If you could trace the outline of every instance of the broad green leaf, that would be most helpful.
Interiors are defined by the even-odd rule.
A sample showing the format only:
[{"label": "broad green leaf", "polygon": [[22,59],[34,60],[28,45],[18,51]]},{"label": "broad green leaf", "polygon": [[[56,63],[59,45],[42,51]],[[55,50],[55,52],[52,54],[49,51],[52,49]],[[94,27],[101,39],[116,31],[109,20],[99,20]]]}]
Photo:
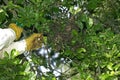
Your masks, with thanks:
[{"label": "broad green leaf", "polygon": [[89,18],[89,22],[88,22],[90,27],[92,27],[93,23],[93,19],[91,18]]},{"label": "broad green leaf", "polygon": [[107,67],[109,70],[113,70],[113,63],[110,62],[107,66]]},{"label": "broad green leaf", "polygon": [[12,59],[19,55],[19,52],[17,50],[13,49],[10,54],[10,58]]}]

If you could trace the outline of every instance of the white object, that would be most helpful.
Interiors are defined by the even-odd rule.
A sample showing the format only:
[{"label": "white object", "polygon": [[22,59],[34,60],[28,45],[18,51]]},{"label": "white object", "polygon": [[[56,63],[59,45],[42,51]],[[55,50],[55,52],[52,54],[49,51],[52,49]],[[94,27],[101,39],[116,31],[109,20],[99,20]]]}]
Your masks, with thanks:
[{"label": "white object", "polygon": [[10,28],[6,29],[0,29],[0,58],[3,58],[4,57],[4,53],[6,50],[9,54],[10,53],[12,49],[16,49],[21,55],[25,50],[26,46],[26,44],[25,40],[23,40],[16,42],[12,42],[16,39],[16,35],[14,31]]}]

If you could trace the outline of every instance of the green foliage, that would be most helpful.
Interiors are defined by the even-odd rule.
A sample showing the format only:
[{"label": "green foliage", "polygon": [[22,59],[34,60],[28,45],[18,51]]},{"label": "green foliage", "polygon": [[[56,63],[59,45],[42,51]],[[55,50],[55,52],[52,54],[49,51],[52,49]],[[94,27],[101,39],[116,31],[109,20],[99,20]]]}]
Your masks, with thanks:
[{"label": "green foliage", "polygon": [[1,22],[5,20],[6,16],[6,14],[4,10],[2,9],[0,9],[0,16],[1,14],[0,19],[0,25],[1,23]]},{"label": "green foliage", "polygon": [[[118,0],[110,1],[112,0],[62,0],[28,0],[1,0],[0,11],[0,22],[1,26],[0,27],[5,27],[9,23],[14,22],[18,23],[25,29],[26,33],[41,32],[46,35],[45,39],[45,43],[48,46],[52,47],[53,51],[60,52],[62,56],[60,57],[69,58],[72,60],[71,68],[77,68],[78,74],[81,74],[77,76],[72,78],[74,80],[80,79],[81,77],[81,80],[119,80],[120,70],[119,60],[120,56],[120,23],[120,13],[119,15],[120,7],[120,1]],[[18,75],[23,75],[23,80],[27,80],[24,76],[27,76],[32,73],[31,71],[28,75],[28,73],[24,72],[28,63],[26,62],[22,64],[24,65],[20,65],[21,61],[13,56],[14,50],[11,55],[4,59],[0,61],[0,66],[0,70],[4,70],[3,68],[6,70],[4,74],[0,73],[0,80],[5,80],[4,78],[8,78],[7,80],[11,79],[15,79],[17,74]],[[42,65],[46,66],[46,62],[44,58],[33,55],[32,56],[32,60],[37,66]],[[42,79],[45,80],[45,79],[50,80],[48,79],[54,80],[55,78],[50,72],[49,76],[43,76]],[[7,73],[8,77],[4,77]],[[20,73],[20,72],[24,73],[24,75]],[[4,65],[5,67],[1,67]],[[11,65],[13,66],[15,67],[11,67]],[[10,69],[10,71],[8,70],[6,69]],[[21,78],[21,76],[17,77]],[[74,8],[77,7],[77,9]],[[7,52],[6,55],[7,57]],[[10,74],[12,73],[13,75]]]},{"label": "green foliage", "polygon": [[15,79],[20,80],[35,80],[35,74],[34,73],[30,71],[30,66],[28,62],[24,62],[20,59],[19,58],[15,58],[17,51],[16,50],[12,50],[10,54],[11,54],[9,57],[7,52],[4,54],[6,54],[4,59],[0,59],[0,80],[17,80]]}]

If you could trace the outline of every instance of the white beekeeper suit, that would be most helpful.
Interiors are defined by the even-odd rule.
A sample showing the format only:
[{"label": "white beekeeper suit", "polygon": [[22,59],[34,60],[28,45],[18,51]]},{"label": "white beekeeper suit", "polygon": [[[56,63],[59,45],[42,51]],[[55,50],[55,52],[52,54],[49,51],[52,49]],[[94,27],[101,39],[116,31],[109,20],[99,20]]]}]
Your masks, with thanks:
[{"label": "white beekeeper suit", "polygon": [[5,29],[1,29],[0,27],[0,58],[4,58],[4,53],[6,50],[9,54],[10,53],[12,49],[16,49],[19,53],[20,54],[21,54],[25,51],[27,50],[28,51],[38,48],[42,46],[43,38],[42,34],[38,33],[40,34],[36,33],[32,34],[31,36],[25,39],[19,41],[13,42],[14,40],[18,40],[20,38],[21,34],[23,31],[23,29],[17,26],[17,25],[13,23],[9,25],[9,28]]}]

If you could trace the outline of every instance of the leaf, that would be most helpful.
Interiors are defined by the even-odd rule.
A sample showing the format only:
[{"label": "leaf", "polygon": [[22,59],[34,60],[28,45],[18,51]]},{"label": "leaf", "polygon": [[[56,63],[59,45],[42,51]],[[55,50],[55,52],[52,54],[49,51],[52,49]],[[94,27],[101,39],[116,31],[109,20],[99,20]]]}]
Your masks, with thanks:
[{"label": "leaf", "polygon": [[91,75],[87,76],[87,79],[85,80],[95,80],[90,76]]},{"label": "leaf", "polygon": [[78,36],[78,32],[74,29],[72,31],[72,35],[74,36]]},{"label": "leaf", "polygon": [[119,52],[115,43],[112,48],[111,54],[114,55],[118,53]]},{"label": "leaf", "polygon": [[113,70],[113,63],[110,62],[107,66],[107,67],[109,70]]},{"label": "leaf", "polygon": [[53,76],[52,80],[56,80],[55,76],[54,78]]},{"label": "leaf", "polygon": [[88,22],[88,18],[89,19],[87,15],[82,14],[80,18],[82,22]]},{"label": "leaf", "polygon": [[90,0],[89,2],[88,0],[88,5],[87,6],[89,10],[93,10],[97,8],[98,4],[99,2],[100,4],[100,0]]},{"label": "leaf", "polygon": [[100,80],[106,80],[110,75],[111,74],[103,73],[99,76]]},{"label": "leaf", "polygon": [[47,44],[47,37],[45,36],[42,38],[44,39],[44,43]]},{"label": "leaf", "polygon": [[116,71],[120,68],[120,64],[119,63],[117,64],[113,67],[115,70]]},{"label": "leaf", "polygon": [[30,70],[30,64],[28,63],[26,63],[25,68],[26,66],[25,71],[25,72],[29,72]]},{"label": "leaf", "polygon": [[80,30],[83,30],[83,23],[79,20],[74,22],[79,26]]},{"label": "leaf", "polygon": [[119,54],[118,52],[117,57],[120,57],[120,53]]},{"label": "leaf", "polygon": [[93,23],[93,19],[91,18],[89,18],[89,22],[88,22],[90,27],[92,27]]},{"label": "leaf", "polygon": [[10,54],[10,58],[13,59],[20,54],[16,51],[18,50],[13,49]]},{"label": "leaf", "polygon": [[79,53],[86,52],[86,49],[84,48],[80,48],[76,51]]},{"label": "leaf", "polygon": [[74,8],[75,7],[71,6],[69,11],[73,14],[74,14]]},{"label": "leaf", "polygon": [[7,58],[9,58],[9,54],[5,51],[4,53],[4,57]]},{"label": "leaf", "polygon": [[6,13],[3,9],[0,9],[0,24],[5,20],[8,15]]}]

